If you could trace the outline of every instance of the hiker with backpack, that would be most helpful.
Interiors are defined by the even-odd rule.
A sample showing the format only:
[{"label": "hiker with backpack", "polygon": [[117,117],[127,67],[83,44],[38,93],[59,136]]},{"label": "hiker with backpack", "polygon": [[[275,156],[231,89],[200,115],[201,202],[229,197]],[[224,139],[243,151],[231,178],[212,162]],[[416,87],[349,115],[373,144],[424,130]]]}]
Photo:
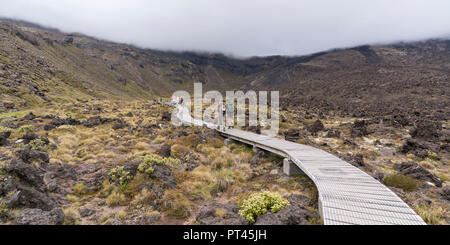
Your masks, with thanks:
[{"label": "hiker with backpack", "polygon": [[234,101],[232,100],[227,100],[226,107],[226,113],[227,125],[226,125],[228,129],[233,128],[234,128]]}]

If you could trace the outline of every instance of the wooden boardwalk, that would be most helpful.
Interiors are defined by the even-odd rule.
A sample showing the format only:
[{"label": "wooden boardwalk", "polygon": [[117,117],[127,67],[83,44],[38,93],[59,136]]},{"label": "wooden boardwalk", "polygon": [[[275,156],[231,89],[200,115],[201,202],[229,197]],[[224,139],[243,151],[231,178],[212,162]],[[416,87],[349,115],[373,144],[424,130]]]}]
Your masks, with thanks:
[{"label": "wooden boardwalk", "polygon": [[388,188],[366,173],[354,166],[325,151],[313,147],[271,137],[235,129],[229,129],[225,131],[217,130],[214,124],[202,122],[191,118],[189,112],[186,108],[177,107],[179,111],[177,117],[185,124],[193,124],[199,126],[205,126],[216,129],[219,133],[225,137],[248,144],[258,148],[266,150],[285,157],[285,164],[294,164],[312,180],[318,189],[319,210],[325,225],[341,225],[350,224],[373,225],[425,225],[426,223],[404,202]]}]

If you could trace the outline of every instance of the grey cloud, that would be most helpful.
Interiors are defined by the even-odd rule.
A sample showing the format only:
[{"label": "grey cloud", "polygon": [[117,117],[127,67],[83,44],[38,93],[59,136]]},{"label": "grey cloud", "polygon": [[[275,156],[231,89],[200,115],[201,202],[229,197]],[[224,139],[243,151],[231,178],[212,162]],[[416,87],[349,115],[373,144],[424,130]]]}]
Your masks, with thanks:
[{"label": "grey cloud", "polygon": [[92,36],[113,41],[130,43],[141,47],[168,50],[181,50],[217,52],[239,56],[288,55],[301,55],[329,49],[366,44],[386,43],[400,41],[411,41],[432,38],[448,38],[450,34],[450,1],[446,0],[366,0],[317,0],[313,1],[297,0],[188,0],[130,0],[126,1],[116,0],[0,0],[0,16],[25,20],[52,27],[68,32],[79,32]]}]

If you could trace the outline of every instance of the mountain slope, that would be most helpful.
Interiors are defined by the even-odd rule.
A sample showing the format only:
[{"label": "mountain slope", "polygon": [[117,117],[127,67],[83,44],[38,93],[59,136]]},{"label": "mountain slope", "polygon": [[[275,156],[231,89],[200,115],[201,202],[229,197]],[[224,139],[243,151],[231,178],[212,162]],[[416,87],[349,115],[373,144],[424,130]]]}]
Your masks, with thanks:
[{"label": "mountain slope", "polygon": [[402,111],[409,113],[416,112],[441,118],[448,117],[449,107],[450,41],[431,40],[423,42],[373,46],[362,46],[349,49],[335,50],[298,57],[285,57],[279,56],[250,58],[242,60],[228,57],[218,54],[204,54],[167,52],[138,48],[130,45],[113,43],[92,38],[79,34],[68,34],[27,23],[2,19],[0,23],[0,82],[1,100],[14,103],[18,107],[28,107],[52,101],[57,102],[84,100],[94,98],[133,99],[143,99],[155,96],[167,96],[177,89],[192,90],[192,82],[202,82],[206,89],[228,90],[232,89],[281,90],[282,106],[294,106],[324,112],[336,111],[345,115],[363,116],[395,113]]}]

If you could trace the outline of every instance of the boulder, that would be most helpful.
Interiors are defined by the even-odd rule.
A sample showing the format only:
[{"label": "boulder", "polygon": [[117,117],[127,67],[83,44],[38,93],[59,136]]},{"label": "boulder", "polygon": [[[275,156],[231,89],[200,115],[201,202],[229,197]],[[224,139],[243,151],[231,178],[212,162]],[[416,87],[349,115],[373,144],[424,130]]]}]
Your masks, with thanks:
[{"label": "boulder", "polygon": [[443,199],[448,200],[446,201],[450,201],[450,186],[446,186],[442,188],[440,192],[441,195]]},{"label": "boulder", "polygon": [[171,113],[168,111],[163,111],[162,114],[161,120],[164,121],[170,121],[171,119]]},{"label": "boulder", "polygon": [[324,137],[331,138],[339,138],[341,135],[341,131],[338,129],[329,129],[327,132],[326,136]]},{"label": "boulder", "polygon": [[406,154],[411,153],[419,157],[424,158],[428,156],[428,151],[430,150],[430,146],[427,144],[418,140],[410,138],[409,138],[404,141],[402,145],[399,149],[399,152]]},{"label": "boulder", "polygon": [[111,122],[111,119],[105,118],[103,118],[99,116],[94,116],[96,117],[91,117],[87,119],[87,120],[83,122],[83,125],[87,127],[92,127],[100,125],[106,123]]},{"label": "boulder", "polygon": [[176,186],[176,181],[172,172],[169,167],[168,167],[164,165],[154,165],[153,168],[154,170],[152,174],[150,174],[150,177],[153,178],[157,179],[162,185],[163,187],[168,188],[175,188]]},{"label": "boulder", "polygon": [[164,144],[161,144],[161,146],[159,146],[155,153],[163,157],[170,157],[171,153],[171,146],[166,143],[162,143]]},{"label": "boulder", "polygon": [[307,127],[307,129],[310,133],[315,134],[320,131],[324,129],[324,125],[323,124],[320,120],[316,120],[315,122]]},{"label": "boulder", "polygon": [[7,207],[10,208],[28,207],[29,208],[37,208],[41,209],[45,211],[50,211],[56,207],[56,203],[48,194],[26,186],[11,179],[7,179],[7,180],[0,184],[0,196],[6,196],[0,201],[6,203]]},{"label": "boulder", "polygon": [[16,225],[60,225],[63,223],[65,216],[61,208],[55,208],[50,211],[45,211],[40,209],[34,208],[32,209],[28,208],[21,211],[19,217],[16,218],[13,223]]},{"label": "boulder", "polygon": [[34,150],[33,150],[28,147],[23,149],[22,149],[15,152],[16,156],[20,159],[24,161],[25,163],[29,163],[37,161],[41,161],[45,163],[48,163],[49,161],[49,157],[47,153],[45,152]]},{"label": "boulder", "polygon": [[36,118],[36,117],[31,111],[30,113],[26,115],[21,119],[24,120],[32,120]]},{"label": "boulder", "polygon": [[425,140],[428,141],[435,142],[433,141],[438,141],[440,137],[440,131],[442,130],[442,126],[440,122],[427,120],[421,120],[416,123],[415,127],[414,127],[410,130],[410,134],[412,138]]},{"label": "boulder", "polygon": [[8,145],[8,140],[6,140],[10,137],[11,133],[10,131],[4,131],[6,132],[1,132],[0,135],[0,146],[3,146]]},{"label": "boulder", "polygon": [[367,125],[368,123],[364,120],[358,120],[354,122],[351,127],[351,137],[361,137],[369,134],[368,130],[367,129]]}]

